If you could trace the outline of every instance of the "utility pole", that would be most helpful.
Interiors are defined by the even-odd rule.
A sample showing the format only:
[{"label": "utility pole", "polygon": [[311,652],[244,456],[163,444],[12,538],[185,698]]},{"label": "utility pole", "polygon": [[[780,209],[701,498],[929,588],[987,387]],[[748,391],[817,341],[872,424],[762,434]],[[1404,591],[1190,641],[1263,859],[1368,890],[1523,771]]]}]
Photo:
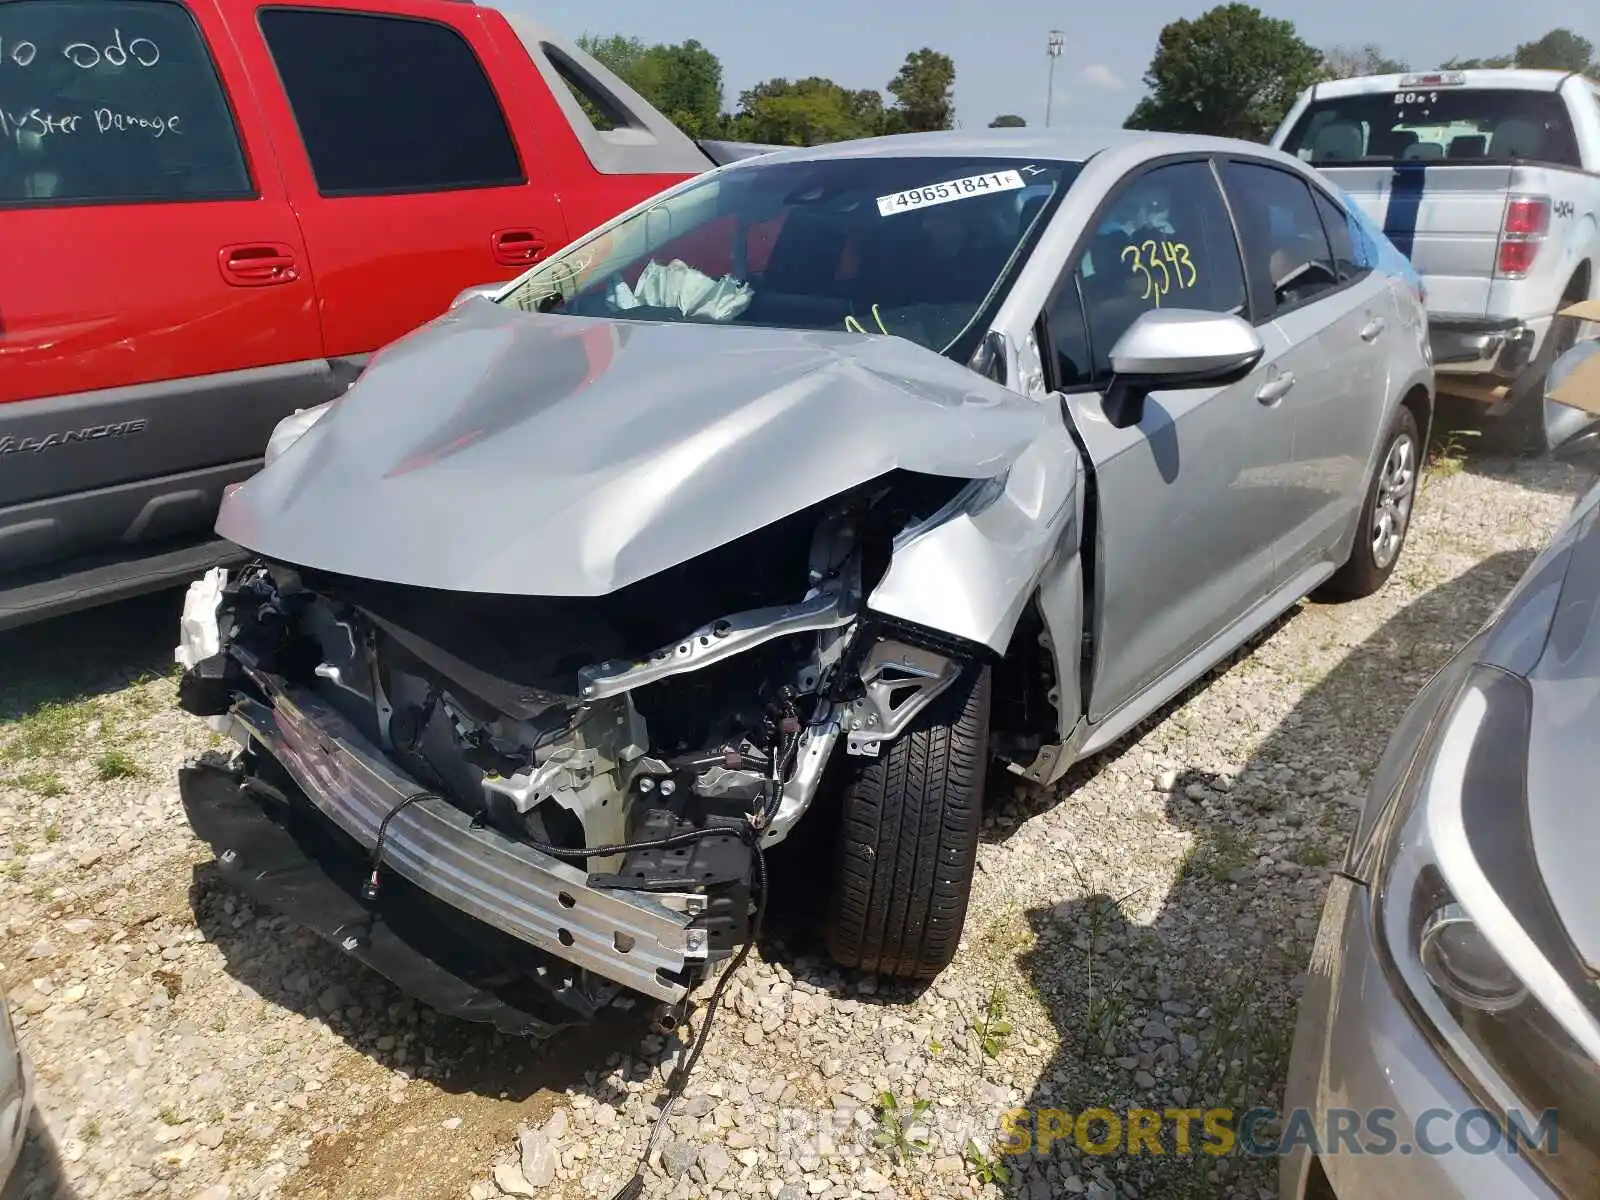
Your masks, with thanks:
[{"label": "utility pole", "polygon": [[1063,52],[1065,36],[1063,31],[1057,30],[1050,30],[1048,38],[1049,77],[1047,96],[1046,126],[1050,126],[1053,107],[1053,98],[1054,76],[1056,62]]}]

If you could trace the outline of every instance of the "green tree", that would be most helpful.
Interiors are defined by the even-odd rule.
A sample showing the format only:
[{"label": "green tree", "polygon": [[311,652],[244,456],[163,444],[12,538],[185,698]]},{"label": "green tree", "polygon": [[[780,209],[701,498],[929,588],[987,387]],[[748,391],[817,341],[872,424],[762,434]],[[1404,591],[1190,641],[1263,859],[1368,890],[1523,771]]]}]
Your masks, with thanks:
[{"label": "green tree", "polygon": [[909,54],[898,72],[888,85],[888,90],[898,101],[890,115],[888,130],[912,132],[952,129],[954,115],[953,94],[956,74],[954,62],[949,56],[924,47]]},{"label": "green tree", "polygon": [[732,134],[740,139],[771,144],[806,146],[875,135],[881,132],[885,117],[882,98],[876,91],[845,89],[833,81],[818,76],[792,81],[782,78],[764,81],[741,93],[738,113],[731,119]]},{"label": "green tree", "polygon": [[577,39],[580,47],[614,72],[685,132],[696,137],[716,136],[723,132],[722,97],[723,69],[717,56],[695,39],[678,44],[647,45],[639,39],[616,35],[604,38],[586,34]]},{"label": "green tree", "polygon": [[1503,55],[1479,58],[1475,57],[1453,57],[1440,65],[1440,70],[1501,69],[1515,66],[1513,55]]},{"label": "green tree", "polygon": [[1333,46],[1321,52],[1322,62],[1321,77],[1328,80],[1407,72],[1410,68],[1405,61],[1388,57],[1377,45],[1369,43],[1361,46]]},{"label": "green tree", "polygon": [[578,46],[632,86],[631,76],[637,63],[649,49],[641,39],[617,35],[602,38],[598,35],[585,33],[576,38]]},{"label": "green tree", "polygon": [[1517,67],[1550,69],[1583,72],[1594,71],[1600,64],[1593,60],[1594,46],[1589,40],[1565,28],[1556,28],[1534,41],[1517,45],[1513,60]]},{"label": "green tree", "polygon": [[1010,128],[1025,127],[1027,123],[1023,117],[1013,114],[1003,114],[998,116],[988,124],[990,128]]},{"label": "green tree", "polygon": [[1234,2],[1215,7],[1193,20],[1181,19],[1164,26],[1144,81],[1151,94],[1142,99],[1125,122],[1127,128],[1206,133],[1257,140],[1268,138],[1300,92],[1318,79],[1323,56],[1299,37],[1291,21],[1269,18],[1248,4]]}]

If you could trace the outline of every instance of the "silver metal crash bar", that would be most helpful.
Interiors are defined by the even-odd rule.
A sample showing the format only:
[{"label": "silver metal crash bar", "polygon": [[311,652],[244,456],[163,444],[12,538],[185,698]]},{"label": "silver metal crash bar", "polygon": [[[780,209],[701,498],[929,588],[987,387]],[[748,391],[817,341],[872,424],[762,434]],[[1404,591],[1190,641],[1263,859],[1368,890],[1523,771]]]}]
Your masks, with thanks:
[{"label": "silver metal crash bar", "polygon": [[[424,799],[408,806],[391,821],[384,842],[384,864],[438,899],[540,949],[644,994],[673,1003],[687,990],[657,973],[679,971],[706,958],[705,931],[687,929],[691,917],[651,899],[588,887],[583,871],[512,840],[490,828],[472,828],[468,815],[442,800]],[[404,799],[426,789],[391,765],[343,715],[304,689],[269,685],[272,707],[249,699],[237,702],[232,714],[284,765],[314,805],[363,846],[372,849],[381,820]]]},{"label": "silver metal crash bar", "polygon": [[676,644],[656,650],[644,662],[610,661],[579,669],[580,696],[587,701],[607,698],[682,673],[698,670],[720,660],[747,651],[776,638],[800,633],[825,631],[849,624],[858,616],[853,588],[841,587],[834,591],[819,592],[796,605],[755,609],[727,616],[698,629]]}]

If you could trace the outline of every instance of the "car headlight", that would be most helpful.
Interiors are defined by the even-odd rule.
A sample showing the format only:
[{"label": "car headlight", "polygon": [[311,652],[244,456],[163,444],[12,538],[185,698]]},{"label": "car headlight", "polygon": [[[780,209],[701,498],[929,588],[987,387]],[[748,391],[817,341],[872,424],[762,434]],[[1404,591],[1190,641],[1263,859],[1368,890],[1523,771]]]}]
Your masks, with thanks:
[{"label": "car headlight", "polygon": [[328,412],[334,401],[329,401],[311,408],[298,410],[278,423],[274,428],[264,453],[264,466],[269,466]]},{"label": "car headlight", "polygon": [[[1600,994],[1574,951],[1546,891],[1533,852],[1525,790],[1533,695],[1525,679],[1481,664],[1469,671],[1452,701],[1444,706],[1390,807],[1381,815],[1363,857],[1362,877],[1374,880],[1376,943],[1420,1027],[1480,1102],[1502,1114],[1505,1134],[1521,1129],[1523,1150],[1562,1195],[1591,1197],[1600,1169]],[[1555,1141],[1538,1141],[1547,1113],[1555,1111]]]}]

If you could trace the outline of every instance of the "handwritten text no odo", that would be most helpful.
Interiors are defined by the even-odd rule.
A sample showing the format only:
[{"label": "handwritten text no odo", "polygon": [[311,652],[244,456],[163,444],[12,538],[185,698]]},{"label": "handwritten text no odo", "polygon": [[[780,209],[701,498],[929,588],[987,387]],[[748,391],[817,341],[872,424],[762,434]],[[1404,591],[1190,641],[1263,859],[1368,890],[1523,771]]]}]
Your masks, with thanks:
[{"label": "handwritten text no odo", "polygon": [[[126,37],[120,28],[113,28],[109,39],[102,43],[100,39],[75,41],[60,47],[60,55],[79,69],[89,70],[104,64],[114,67],[134,66],[141,68],[153,68],[161,60],[161,52],[156,42],[145,36]],[[7,40],[0,36],[0,68],[30,68],[38,59],[40,48],[37,42],[25,39]]]}]

